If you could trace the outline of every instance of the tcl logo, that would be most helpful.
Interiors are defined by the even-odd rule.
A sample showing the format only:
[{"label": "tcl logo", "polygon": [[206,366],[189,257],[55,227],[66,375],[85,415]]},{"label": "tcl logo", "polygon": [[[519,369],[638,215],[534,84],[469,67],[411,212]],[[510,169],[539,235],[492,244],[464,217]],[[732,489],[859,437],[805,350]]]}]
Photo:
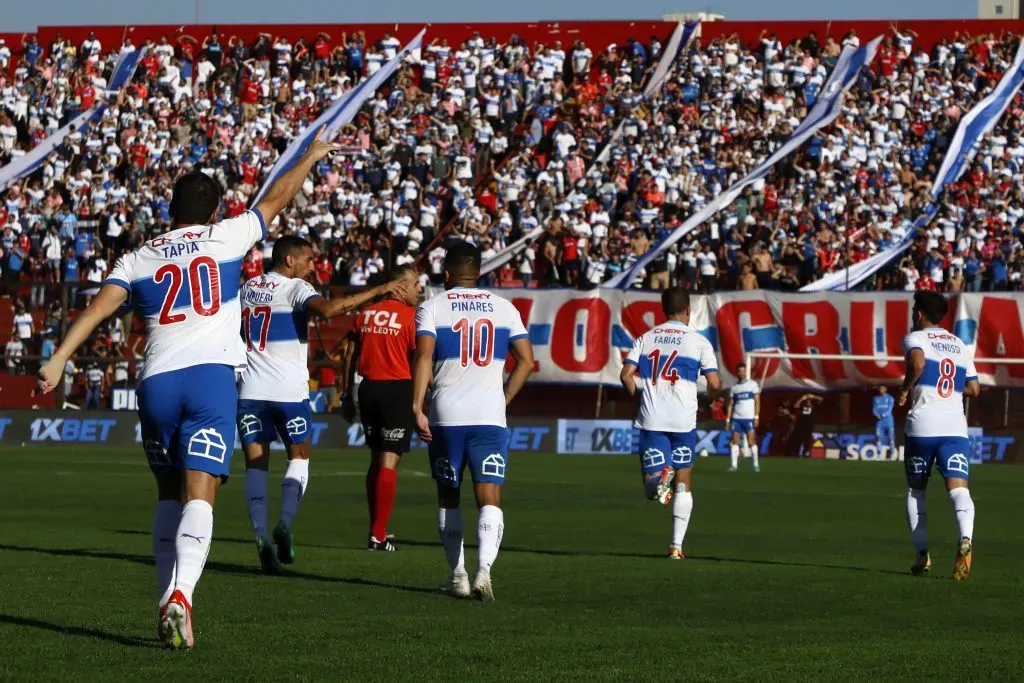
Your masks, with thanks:
[{"label": "tcl logo", "polygon": [[371,309],[363,312],[363,325],[368,326],[385,327],[398,330],[402,329],[402,325],[398,321],[398,313],[387,311],[376,311]]}]

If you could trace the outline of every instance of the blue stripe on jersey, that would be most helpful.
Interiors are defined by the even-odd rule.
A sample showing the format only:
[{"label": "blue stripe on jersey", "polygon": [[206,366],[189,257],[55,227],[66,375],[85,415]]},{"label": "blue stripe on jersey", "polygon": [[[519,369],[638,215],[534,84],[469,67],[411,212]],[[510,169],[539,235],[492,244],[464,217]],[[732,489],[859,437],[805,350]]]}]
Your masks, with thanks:
[{"label": "blue stripe on jersey", "polygon": [[[675,370],[681,380],[692,382],[696,382],[700,369],[700,363],[697,359],[677,356],[672,362],[671,369]],[[639,372],[641,377],[645,379],[650,379],[656,374],[657,370],[653,367],[653,363],[649,356],[645,356],[640,359],[639,366]],[[671,374],[662,368],[661,374]],[[664,359],[661,361],[664,366]]]},{"label": "blue stripe on jersey", "polygon": [[254,207],[251,211],[257,218],[261,227],[261,241],[266,240],[268,231],[266,225],[265,220],[262,214],[259,209]]},{"label": "blue stripe on jersey", "polygon": [[753,392],[739,392],[733,394],[733,399],[737,401],[744,400],[751,400],[755,397]]},{"label": "blue stripe on jersey", "polygon": [[[166,274],[159,283],[154,276],[136,280],[131,283],[133,303],[146,318],[160,313],[173,278]],[[237,299],[240,287],[241,267],[242,259],[218,263],[221,304]],[[172,307],[175,310],[192,307],[191,290],[187,266],[181,274],[181,284]],[[208,306],[211,301],[207,268],[202,266],[198,272],[201,291],[204,305]]]},{"label": "blue stripe on jersey", "polygon": [[[935,388],[940,380],[940,362],[930,359],[926,359],[925,367],[917,383],[917,384]],[[963,392],[967,379],[967,373],[965,368],[956,365],[954,384],[954,390],[957,392]]]},{"label": "blue stripe on jersey", "polygon": [[[461,334],[448,328],[439,328],[437,332],[437,341],[434,352],[434,361],[461,360]],[[493,359],[504,362],[508,353],[510,334],[510,329],[498,327],[495,332]],[[482,342],[487,344],[486,331],[484,331]],[[470,349],[470,354],[474,353],[474,349]]]},{"label": "blue stripe on jersey", "polygon": [[[297,341],[307,344],[308,338],[308,315],[303,311],[279,311],[272,312],[267,337],[267,342]],[[255,324],[249,323],[253,325],[252,334],[253,338],[258,338],[258,333]],[[258,320],[254,322],[258,324],[262,321]]]}]

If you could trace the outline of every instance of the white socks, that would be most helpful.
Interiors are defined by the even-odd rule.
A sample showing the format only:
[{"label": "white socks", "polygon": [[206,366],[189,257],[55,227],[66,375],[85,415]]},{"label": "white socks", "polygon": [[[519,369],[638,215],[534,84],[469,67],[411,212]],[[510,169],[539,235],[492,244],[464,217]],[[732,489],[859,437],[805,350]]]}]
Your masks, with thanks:
[{"label": "white socks", "polygon": [[753,461],[753,468],[759,468],[759,450],[757,445],[752,445],[749,450]]},{"label": "white socks", "polygon": [[245,477],[245,493],[251,525],[256,538],[268,536],[267,521],[267,486],[268,474],[267,470],[247,469]]},{"label": "white socks", "polygon": [[498,506],[486,505],[480,509],[478,519],[479,570],[487,572],[495,561],[498,554],[502,538],[504,526],[503,521],[503,512]]},{"label": "white socks", "polygon": [[672,542],[672,547],[681,548],[690,519],[693,507],[693,500],[692,493],[687,490],[685,484],[677,484],[672,506],[673,521]]},{"label": "white socks", "polygon": [[460,508],[438,508],[438,531],[448,563],[454,574],[466,574],[464,563],[464,538],[462,517]]},{"label": "white socks", "polygon": [[[926,489],[908,489],[906,504],[907,520],[913,543],[919,554],[927,550],[927,516]],[[973,522],[973,504],[971,517]]]},{"label": "white socks", "polygon": [[732,469],[736,469],[738,466],[740,452],[740,448],[738,444],[732,444],[730,447],[730,461]]},{"label": "white socks", "polygon": [[181,518],[182,506],[178,501],[170,500],[159,500],[157,504],[154,516],[152,530],[152,546],[157,572],[158,588],[160,596],[159,605],[165,604],[169,599],[174,589],[175,579],[176,548],[175,541],[178,528]]},{"label": "white socks", "polygon": [[307,487],[309,472],[309,459],[294,458],[288,462],[288,466],[282,484],[282,494],[280,520],[290,529],[300,503]]},{"label": "white socks", "polygon": [[175,588],[183,593],[187,601],[191,604],[193,591],[201,575],[211,546],[213,526],[213,508],[208,502],[201,500],[192,500],[185,505],[182,511],[177,531],[176,546],[176,569]]},{"label": "white socks", "polygon": [[968,488],[954,488],[948,492],[949,497],[953,505],[960,538],[973,538],[973,533],[975,514],[975,507]]}]

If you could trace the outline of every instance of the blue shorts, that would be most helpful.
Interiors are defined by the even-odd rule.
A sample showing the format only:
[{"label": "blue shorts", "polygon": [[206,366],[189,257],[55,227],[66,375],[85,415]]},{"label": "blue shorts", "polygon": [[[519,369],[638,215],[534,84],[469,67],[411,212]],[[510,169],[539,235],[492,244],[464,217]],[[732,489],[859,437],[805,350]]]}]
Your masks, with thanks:
[{"label": "blue shorts", "polygon": [[639,445],[643,471],[645,475],[659,473],[667,464],[678,470],[691,468],[694,460],[694,451],[697,441],[697,434],[695,430],[690,432],[665,432],[640,430]]},{"label": "blue shorts", "polygon": [[311,425],[312,415],[309,399],[298,402],[280,402],[261,400],[239,399],[237,409],[237,423],[240,440],[243,447],[256,443],[269,443],[279,438],[286,447],[307,442],[311,437]]},{"label": "blue shorts", "polygon": [[154,375],[143,380],[136,392],[141,436],[150,467],[156,476],[163,476],[177,469],[201,471],[227,479],[234,445],[235,420],[238,403],[234,369],[228,365],[204,364]]},{"label": "blue shorts", "polygon": [[487,425],[475,426],[431,426],[432,439],[427,448],[434,480],[440,485],[450,488],[459,488],[463,471],[468,463],[473,482],[503,485],[508,455],[509,431],[503,427]]},{"label": "blue shorts", "polygon": [[970,447],[969,440],[964,437],[924,437],[906,436],[904,449],[905,469],[908,480],[928,480],[933,465],[937,465],[938,470],[943,479],[956,478],[969,480],[969,459]]},{"label": "blue shorts", "polygon": [[754,422],[752,419],[732,419],[730,426],[730,430],[732,434],[742,434],[744,435],[749,433],[755,431]]}]

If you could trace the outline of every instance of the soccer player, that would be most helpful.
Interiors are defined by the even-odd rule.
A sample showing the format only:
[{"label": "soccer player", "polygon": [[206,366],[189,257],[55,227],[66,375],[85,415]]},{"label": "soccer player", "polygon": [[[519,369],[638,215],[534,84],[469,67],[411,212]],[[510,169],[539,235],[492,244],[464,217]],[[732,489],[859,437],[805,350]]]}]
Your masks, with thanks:
[{"label": "soccer player", "polygon": [[[387,529],[397,488],[397,469],[401,456],[408,451],[415,423],[411,409],[412,391],[410,356],[415,349],[415,315],[421,289],[416,269],[402,265],[391,272],[392,282],[400,288],[381,301],[365,307],[358,314],[350,336],[353,346],[351,355],[346,354],[348,386],[355,386],[356,367],[363,380],[358,384],[359,413],[371,459],[365,480],[370,522],[367,548],[374,551],[393,551],[397,548],[390,540]],[[347,414],[355,414],[354,395],[348,394],[344,402]]]},{"label": "soccer player", "polygon": [[914,330],[905,337],[906,373],[898,399],[899,406],[911,402],[905,426],[905,469],[908,486],[907,507],[908,526],[919,557],[911,569],[916,576],[929,572],[931,564],[927,541],[926,489],[932,466],[936,465],[943,478],[954,509],[959,539],[953,572],[954,580],[965,581],[970,576],[975,508],[968,488],[969,472],[967,422],[963,407],[963,396],[976,397],[981,392],[971,352],[960,338],[938,326],[947,314],[947,303],[941,294],[931,291],[917,291],[912,311]]},{"label": "soccer player", "polygon": [[[480,249],[462,241],[450,247],[445,255],[443,276],[446,291],[420,304],[416,318],[417,337],[413,382],[412,407],[420,437],[429,442],[428,453],[438,492],[438,530],[452,574],[450,581],[441,590],[456,597],[493,600],[491,569],[499,550],[504,527],[500,496],[506,472],[508,448],[505,408],[523,386],[534,368],[533,350],[518,312],[509,301],[476,287],[481,263]],[[479,511],[477,529],[479,553],[478,568],[471,587],[464,561],[462,516],[459,507],[463,469],[469,466]],[[514,357],[514,367],[503,387],[503,371],[508,353]],[[423,406],[429,386],[431,390],[428,418]]]},{"label": "soccer player", "polygon": [[[242,330],[246,344],[247,366],[239,381],[237,425],[246,460],[245,494],[261,566],[269,574],[283,574],[281,564],[293,563],[295,555],[292,539],[292,523],[308,484],[311,417],[307,341],[309,316],[329,319],[353,309],[379,295],[401,291],[404,283],[394,282],[348,297],[330,300],[321,296],[306,280],[314,268],[314,249],[310,242],[298,236],[285,235],[274,242],[271,271],[247,281],[242,290]],[[279,436],[287,451],[288,465],[282,484],[280,519],[274,529],[272,544],[267,529],[267,484],[271,442]]]},{"label": "soccer player", "polygon": [[634,426],[640,430],[639,446],[644,490],[647,498],[667,505],[672,502],[673,526],[668,558],[678,560],[686,558],[681,549],[693,508],[691,476],[696,442],[697,388],[698,374],[705,375],[709,392],[719,391],[721,385],[715,354],[710,342],[690,326],[690,294],[684,289],[669,289],[662,294],[662,309],[669,320],[640,336],[625,359],[620,378],[622,385],[631,396],[640,395],[639,411]]},{"label": "soccer player", "polygon": [[282,175],[253,209],[231,219],[215,222],[221,199],[221,186],[199,170],[184,175],[175,182],[170,208],[173,229],[119,259],[98,294],[77,319],[50,361],[40,371],[40,389],[50,391],[59,383],[67,360],[100,324],[127,304],[138,308],[146,323],[145,361],[137,391],[143,448],[157,481],[158,499],[153,525],[153,545],[160,593],[158,635],[168,647],[186,649],[194,645],[191,616],[194,592],[210,550],[213,527],[213,507],[218,490],[229,474],[238,398],[234,371],[245,366],[245,347],[239,335],[241,310],[238,299],[242,259],[254,244],[266,238],[266,227],[298,192],[313,165],[340,147],[317,138],[289,171]]},{"label": "soccer player", "polygon": [[740,439],[744,439],[743,458],[752,457],[754,472],[759,472],[759,453],[756,436],[760,410],[760,389],[757,382],[748,378],[746,365],[741,363],[737,367],[737,383],[730,388],[729,402],[726,414],[726,428],[731,430],[730,463],[729,472],[737,472],[740,452]]},{"label": "soccer player", "polygon": [[873,399],[872,406],[873,414],[876,420],[876,440],[879,448],[885,445],[889,448],[890,458],[897,450],[893,417],[893,410],[895,402],[893,396],[889,394],[886,385],[880,385],[877,394]]}]

